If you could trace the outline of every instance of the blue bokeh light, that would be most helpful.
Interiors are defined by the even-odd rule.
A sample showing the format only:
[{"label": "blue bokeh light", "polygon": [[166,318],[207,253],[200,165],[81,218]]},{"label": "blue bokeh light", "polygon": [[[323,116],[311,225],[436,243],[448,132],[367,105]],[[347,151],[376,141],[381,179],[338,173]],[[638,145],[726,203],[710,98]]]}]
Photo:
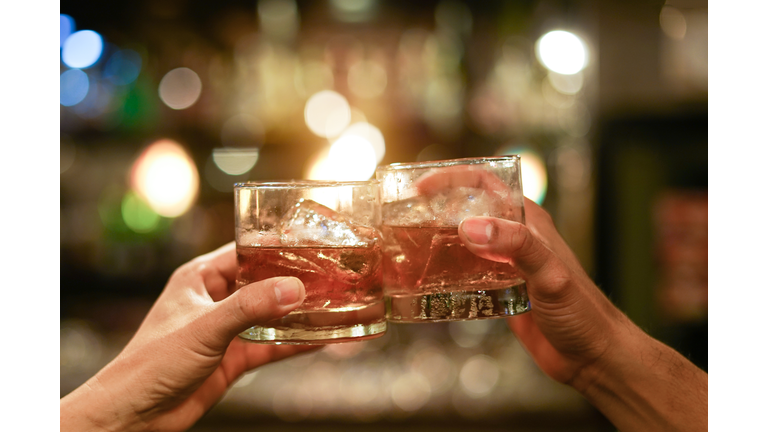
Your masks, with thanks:
[{"label": "blue bokeh light", "polygon": [[81,70],[77,69],[72,69],[66,71],[60,75],[60,103],[64,106],[72,106],[81,102],[88,93],[90,84],[87,74]]},{"label": "blue bokeh light", "polygon": [[137,52],[129,49],[124,49],[114,53],[109,59],[104,70],[104,78],[116,85],[126,85],[131,83],[136,80],[140,72],[142,64],[142,58]]},{"label": "blue bokeh light", "polygon": [[65,64],[72,68],[86,68],[96,63],[99,59],[103,51],[104,45],[102,37],[96,32],[89,30],[83,30],[72,34],[65,40],[62,52],[62,59]]},{"label": "blue bokeh light", "polygon": [[64,14],[60,14],[60,48],[63,47],[65,41],[72,33],[75,29],[75,23],[73,18],[68,15]]}]

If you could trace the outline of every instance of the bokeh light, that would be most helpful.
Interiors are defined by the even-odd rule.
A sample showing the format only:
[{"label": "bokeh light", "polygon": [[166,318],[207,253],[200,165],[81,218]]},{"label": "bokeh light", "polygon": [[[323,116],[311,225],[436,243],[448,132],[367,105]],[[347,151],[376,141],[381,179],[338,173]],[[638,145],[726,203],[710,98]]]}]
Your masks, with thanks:
[{"label": "bokeh light", "polygon": [[74,20],[71,16],[64,14],[60,14],[60,48],[63,47],[65,41],[72,33],[75,29],[75,24]]},{"label": "bokeh light", "polygon": [[554,72],[565,75],[570,75],[580,72],[587,65],[587,50],[585,45],[581,39],[572,33],[560,30],[556,30],[543,35],[536,43],[536,55],[540,62],[548,69]]},{"label": "bokeh light", "polygon": [[523,195],[541,205],[546,196],[548,185],[546,165],[540,155],[533,150],[529,148],[521,146],[509,145],[498,150],[495,155],[511,155],[516,154],[521,156],[521,172],[523,187]]},{"label": "bokeh light", "polygon": [[462,388],[470,397],[481,397],[490,393],[498,382],[500,374],[498,363],[491,357],[481,354],[477,354],[466,361],[459,374],[459,379]]},{"label": "bokeh light", "polygon": [[104,71],[104,78],[116,85],[128,85],[136,80],[140,72],[142,64],[142,56],[135,51],[129,49],[125,49],[116,52],[110,57],[106,64]]},{"label": "bokeh light", "polygon": [[90,84],[87,74],[81,70],[77,69],[70,69],[60,75],[60,104],[64,106],[72,106],[78,104],[85,98],[88,93]]},{"label": "bokeh light", "polygon": [[668,37],[679,40],[684,38],[687,31],[687,25],[685,17],[679,9],[671,6],[663,6],[660,13],[659,19],[661,28]]},{"label": "bokeh light", "polygon": [[331,145],[330,149],[319,152],[311,162],[307,175],[308,180],[357,181],[368,180],[373,174],[377,165],[375,152],[370,142],[358,135],[347,135],[341,137]]},{"label": "bokeh light", "polygon": [[359,122],[353,124],[346,129],[344,131],[341,136],[358,136],[368,141],[373,149],[376,157],[376,163],[378,164],[383,158],[386,152],[385,140],[380,130],[376,127],[366,122]]},{"label": "bokeh light", "polygon": [[387,73],[383,66],[376,62],[369,60],[364,60],[353,64],[349,69],[348,74],[348,85],[351,92],[355,95],[362,98],[374,98],[380,96],[384,91],[387,85]]},{"label": "bokeh light", "polygon": [[215,165],[223,172],[230,175],[238,175],[243,174],[251,170],[255,165],[258,160],[259,152],[259,148],[215,148],[212,155]]},{"label": "bokeh light", "polygon": [[261,28],[265,34],[278,38],[290,38],[295,35],[298,29],[298,20],[299,22],[297,3],[293,0],[259,0],[257,6],[257,10]]},{"label": "bokeh light", "polygon": [[101,56],[104,46],[102,37],[96,32],[89,30],[83,30],[71,34],[64,42],[62,52],[62,60],[68,67],[81,69],[89,67],[96,63]]},{"label": "bokeh light", "polygon": [[331,0],[330,3],[332,12],[335,18],[347,22],[358,22],[365,21],[373,17],[377,1],[375,0]]},{"label": "bokeh light", "polygon": [[345,97],[338,93],[330,90],[325,90],[315,94],[309,98],[305,106],[304,115],[306,124],[313,133],[319,136],[328,138],[336,136],[342,132],[348,125],[351,119],[351,109]]},{"label": "bokeh light", "polygon": [[150,208],[148,204],[133,191],[130,191],[124,196],[121,207],[121,213],[123,220],[128,227],[135,232],[140,233],[145,233],[153,231],[157,227],[160,220],[160,216]]},{"label": "bokeh light", "polygon": [[563,94],[570,95],[574,95],[581,91],[584,83],[584,78],[583,73],[579,72],[573,74],[567,75],[550,71],[547,76],[547,79],[554,89]]},{"label": "bokeh light", "polygon": [[197,73],[187,67],[182,67],[171,70],[161,79],[158,90],[161,100],[172,109],[179,110],[185,109],[193,105],[198,99],[202,90],[202,83]]},{"label": "bokeh light", "polygon": [[420,374],[412,372],[408,372],[399,376],[392,385],[391,390],[392,402],[404,411],[414,411],[420,408],[428,402],[431,396],[431,387],[428,380]]},{"label": "bokeh light", "polygon": [[131,184],[134,189],[149,205],[159,215],[167,217],[176,217],[187,211],[197,196],[199,187],[199,177],[197,169],[192,159],[179,144],[171,140],[163,139],[152,144],[141,154],[134,164],[131,173]]}]

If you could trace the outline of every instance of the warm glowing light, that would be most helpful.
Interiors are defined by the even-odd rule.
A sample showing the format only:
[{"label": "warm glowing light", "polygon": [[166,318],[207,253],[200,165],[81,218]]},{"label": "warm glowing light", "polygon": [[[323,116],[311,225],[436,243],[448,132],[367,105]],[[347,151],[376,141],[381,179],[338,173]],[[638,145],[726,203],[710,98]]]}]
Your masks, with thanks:
[{"label": "warm glowing light", "polygon": [[580,38],[572,33],[565,31],[558,30],[552,31],[542,36],[536,43],[536,55],[540,62],[548,69],[554,72],[566,75],[570,75],[580,72],[587,65],[587,52],[586,47]]},{"label": "warm glowing light", "polygon": [[202,90],[202,83],[197,73],[186,67],[181,67],[170,71],[161,79],[158,90],[161,100],[169,107],[176,110],[186,109],[195,103],[198,99]]},{"label": "warm glowing light", "polygon": [[428,380],[420,374],[411,372],[399,376],[392,385],[391,390],[391,397],[394,404],[405,411],[414,411],[418,409],[428,402],[431,396],[431,387]]},{"label": "warm glowing light", "polygon": [[661,10],[659,19],[660,21],[660,25],[664,33],[669,37],[673,39],[683,39],[687,31],[687,25],[685,17],[681,11],[676,8],[669,6],[664,6]]},{"label": "warm glowing light", "polygon": [[367,180],[373,175],[377,164],[375,152],[370,142],[358,135],[347,135],[339,138],[330,148],[327,152],[320,152],[315,158],[311,165],[307,175],[308,180],[358,181]]},{"label": "warm glowing light", "polygon": [[492,358],[486,355],[478,354],[469,359],[462,367],[459,376],[460,383],[464,391],[469,395],[473,397],[481,397],[490,393],[496,385],[500,375],[500,371],[497,362]]},{"label": "warm glowing light", "polygon": [[337,19],[348,22],[358,22],[365,21],[373,17],[374,12],[375,12],[376,0],[331,0],[332,12]]},{"label": "warm glowing light", "polygon": [[366,122],[359,122],[351,125],[342,133],[342,137],[347,136],[358,136],[368,141],[373,149],[376,157],[376,163],[378,164],[384,157],[386,150],[384,137],[379,129],[372,125]]},{"label": "warm glowing light", "polygon": [[60,104],[64,106],[72,106],[81,102],[87,96],[90,84],[86,73],[78,69],[72,69],[66,71],[60,75]]},{"label": "warm glowing light", "polygon": [[363,98],[374,98],[381,95],[384,91],[387,85],[387,73],[383,66],[373,61],[360,61],[350,66],[348,73],[348,85],[351,92],[357,96]]},{"label": "warm glowing light", "polygon": [[213,161],[218,168],[225,173],[231,175],[238,175],[243,174],[251,170],[255,165],[258,160],[259,152],[259,148],[215,148],[213,151]]},{"label": "warm glowing light", "polygon": [[306,124],[312,132],[319,136],[327,138],[337,136],[347,127],[351,119],[351,109],[345,97],[331,90],[325,90],[315,94],[309,98],[306,104],[304,114]]},{"label": "warm glowing light", "polygon": [[561,93],[568,95],[573,95],[578,93],[582,89],[584,81],[583,73],[578,73],[566,75],[550,71],[547,77],[552,87]]},{"label": "warm glowing light", "polygon": [[65,41],[72,33],[75,29],[75,24],[74,20],[71,16],[64,14],[60,14],[60,48],[63,47]]},{"label": "warm glowing light", "polygon": [[103,41],[101,36],[96,32],[89,30],[84,30],[71,34],[64,42],[62,52],[62,61],[71,68],[77,68],[82,69],[94,65],[99,59],[103,50]]},{"label": "warm glowing light", "polygon": [[179,144],[170,140],[160,140],[149,146],[137,160],[133,166],[131,180],[133,188],[149,205],[159,215],[167,217],[176,217],[187,211],[197,196],[199,185],[199,176],[195,164],[191,158]]},{"label": "warm glowing light", "polygon": [[261,28],[264,33],[268,35],[280,38],[289,38],[295,35],[298,29],[298,9],[295,0],[260,0],[257,4],[257,10]]},{"label": "warm glowing light", "polygon": [[532,200],[538,204],[542,204],[546,195],[548,185],[546,165],[540,156],[534,151],[528,148],[511,146],[512,147],[505,147],[497,151],[496,155],[509,155],[516,154],[521,156],[521,172],[524,196]]}]

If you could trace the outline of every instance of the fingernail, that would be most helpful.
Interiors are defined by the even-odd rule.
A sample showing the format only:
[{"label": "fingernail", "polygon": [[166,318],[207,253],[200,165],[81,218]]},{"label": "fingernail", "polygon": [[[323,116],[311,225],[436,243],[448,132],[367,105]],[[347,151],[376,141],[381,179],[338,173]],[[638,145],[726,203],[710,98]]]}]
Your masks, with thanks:
[{"label": "fingernail", "polygon": [[275,284],[275,293],[277,301],[279,305],[289,305],[297,302],[300,296],[300,283],[297,278],[289,277],[281,280]]},{"label": "fingernail", "polygon": [[468,219],[462,222],[461,227],[462,230],[466,236],[472,243],[480,245],[488,244],[491,238],[493,230],[493,224],[488,221],[480,219]]}]

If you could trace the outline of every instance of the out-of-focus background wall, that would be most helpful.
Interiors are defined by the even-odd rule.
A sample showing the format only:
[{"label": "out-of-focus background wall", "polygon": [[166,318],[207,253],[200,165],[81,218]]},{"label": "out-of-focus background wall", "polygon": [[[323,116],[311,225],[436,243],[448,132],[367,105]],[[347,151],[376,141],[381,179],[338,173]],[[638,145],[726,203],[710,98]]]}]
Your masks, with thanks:
[{"label": "out-of-focus background wall", "polygon": [[[176,266],[234,239],[233,183],[246,180],[309,179],[366,179],[383,163],[522,153],[525,194],[549,210],[561,232],[600,287],[638,324],[707,370],[707,170],[708,30],[706,1],[520,0],[516,1],[250,0],[203,2],[179,0],[97,2],[61,1],[60,132],[61,136],[60,219],[61,395],[69,393],[115,356],[127,342]],[[266,429],[377,430],[391,427],[450,430],[480,427],[489,429],[601,431],[613,428],[575,392],[546,378],[537,368],[501,320],[427,325],[393,325],[385,337],[367,342],[329,346],[319,353],[271,365],[245,376],[193,430],[250,430],[256,422]]]}]

